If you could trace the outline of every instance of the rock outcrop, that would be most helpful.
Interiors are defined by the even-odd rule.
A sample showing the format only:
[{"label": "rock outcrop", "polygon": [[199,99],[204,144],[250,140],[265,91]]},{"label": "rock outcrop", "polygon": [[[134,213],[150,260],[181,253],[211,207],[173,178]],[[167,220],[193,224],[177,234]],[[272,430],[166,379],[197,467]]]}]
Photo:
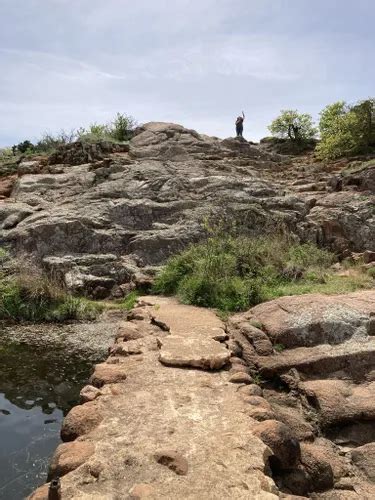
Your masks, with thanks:
[{"label": "rock outcrop", "polygon": [[128,145],[104,143],[92,144],[75,143],[59,149],[46,163],[19,172],[20,177],[5,182],[3,192],[8,196],[0,205],[0,241],[11,245],[17,255],[32,255],[36,263],[62,278],[71,290],[98,298],[126,295],[135,285],[147,289],[155,269],[170,256],[203,236],[203,220],[224,218],[240,225],[244,233],[255,235],[283,224],[302,238],[329,246],[345,255],[349,251],[375,250],[374,197],[371,166],[360,172],[364,182],[338,182],[342,191],[333,191],[331,178],[347,168],[347,163],[328,166],[317,163],[311,155],[295,158],[270,152],[262,145],[257,146],[240,139],[219,139],[198,134],[179,125],[164,123],[148,123],[138,129]]},{"label": "rock outcrop", "polygon": [[[375,340],[374,336],[375,302],[375,291],[362,291],[349,294],[329,297],[317,294],[295,297],[285,297],[256,306],[245,313],[235,315],[229,320],[227,332],[237,345],[240,355],[247,363],[251,374],[261,376],[264,382],[262,394],[268,405],[266,412],[252,413],[252,417],[261,422],[255,432],[273,451],[275,459],[269,459],[274,478],[281,491],[310,497],[313,492],[315,498],[372,498],[375,494],[373,468],[375,433]],[[253,324],[259,326],[273,348],[265,353],[264,342],[258,346],[259,336]],[[289,456],[299,456],[299,460],[293,465],[288,457],[292,450],[291,437],[300,442],[300,449]],[[285,423],[290,435],[282,427]]]}]

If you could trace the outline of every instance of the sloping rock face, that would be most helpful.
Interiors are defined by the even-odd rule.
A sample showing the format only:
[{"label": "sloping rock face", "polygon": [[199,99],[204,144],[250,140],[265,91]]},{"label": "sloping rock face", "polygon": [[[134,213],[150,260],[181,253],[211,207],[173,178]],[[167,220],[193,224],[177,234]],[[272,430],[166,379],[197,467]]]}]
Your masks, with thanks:
[{"label": "sloping rock face", "polygon": [[[374,498],[373,452],[375,437],[375,291],[362,291],[346,295],[326,296],[316,294],[297,297],[285,297],[256,306],[247,312],[233,316],[228,323],[227,332],[237,346],[239,356],[247,362],[250,374],[258,373],[263,379],[263,397],[268,402],[267,412],[252,413],[253,418],[263,422],[258,434],[269,447],[275,442],[275,460],[270,462],[274,478],[280,489],[286,493],[309,496],[314,492],[314,498]],[[284,423],[300,445],[300,459],[292,466],[285,467],[286,459],[276,461],[285,444],[285,431],[281,432],[275,422]],[[267,339],[272,348],[264,349]]]},{"label": "sloping rock face", "polygon": [[62,278],[70,289],[100,298],[125,294],[136,285],[148,285],[156,266],[204,234],[203,223],[206,219],[224,218],[240,225],[243,232],[252,235],[272,231],[275,226],[285,225],[300,236],[332,247],[344,253],[351,250],[375,250],[375,230],[372,192],[362,190],[360,194],[356,185],[344,186],[342,192],[328,192],[330,179],[337,169],[331,173],[308,157],[294,161],[291,157],[279,155],[240,139],[219,139],[202,135],[178,125],[167,123],[149,123],[137,129],[129,145],[102,143],[91,145],[75,143],[58,150],[41,169],[34,169],[34,173],[20,172],[10,196],[0,203],[0,241],[11,245],[17,255],[31,254],[38,264],[51,270]]}]

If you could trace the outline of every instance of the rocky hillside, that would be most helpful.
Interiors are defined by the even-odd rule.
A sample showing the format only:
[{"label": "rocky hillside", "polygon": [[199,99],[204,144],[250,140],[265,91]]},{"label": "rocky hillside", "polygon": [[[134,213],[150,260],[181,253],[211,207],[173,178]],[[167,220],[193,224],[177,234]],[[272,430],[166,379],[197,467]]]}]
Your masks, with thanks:
[{"label": "rocky hillside", "polygon": [[36,264],[60,276],[71,290],[98,298],[122,296],[136,285],[147,285],[155,270],[169,256],[203,235],[205,220],[225,219],[241,226],[241,230],[250,235],[272,230],[279,225],[287,226],[304,240],[314,241],[331,248],[344,256],[353,251],[375,250],[375,161],[342,161],[327,165],[315,161],[312,154],[295,157],[273,153],[268,143],[258,146],[239,139],[220,139],[203,135],[178,125],[167,123],[149,123],[137,129],[129,145],[106,143],[88,144],[77,142],[64,147],[48,158],[19,163],[18,176],[2,178],[0,186],[0,236],[2,244],[9,244],[17,255],[32,257]]}]

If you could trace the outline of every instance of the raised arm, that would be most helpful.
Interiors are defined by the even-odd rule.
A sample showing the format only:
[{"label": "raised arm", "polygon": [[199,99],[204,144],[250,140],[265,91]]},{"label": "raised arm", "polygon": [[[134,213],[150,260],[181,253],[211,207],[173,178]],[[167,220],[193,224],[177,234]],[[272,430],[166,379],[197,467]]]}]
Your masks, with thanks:
[{"label": "raised arm", "polygon": [[245,119],[245,115],[243,111],[242,112],[243,119]]}]

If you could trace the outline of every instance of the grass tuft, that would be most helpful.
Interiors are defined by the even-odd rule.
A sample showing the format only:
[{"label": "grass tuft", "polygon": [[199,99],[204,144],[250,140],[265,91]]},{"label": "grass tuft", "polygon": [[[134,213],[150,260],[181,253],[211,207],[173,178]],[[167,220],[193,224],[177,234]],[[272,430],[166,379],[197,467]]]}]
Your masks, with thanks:
[{"label": "grass tuft", "polygon": [[260,302],[282,296],[318,292],[331,294],[348,292],[363,288],[369,288],[375,284],[371,276],[357,269],[348,276],[339,276],[330,268],[335,259],[334,254],[311,243],[298,243],[288,234],[279,234],[255,238],[243,237],[233,237],[228,234],[213,234],[203,242],[192,245],[182,253],[171,258],[156,279],[153,292],[178,296],[182,302],[200,306],[216,308],[223,312],[244,310]]},{"label": "grass tuft", "polygon": [[26,321],[41,322],[58,322],[68,320],[89,320],[94,319],[103,309],[102,305],[79,297],[74,297],[70,294],[56,282],[35,270],[26,270],[21,268],[15,273],[0,278],[0,320]]},{"label": "grass tuft", "polygon": [[124,310],[129,311],[134,308],[138,300],[139,296],[138,292],[136,291],[132,291],[119,303],[119,307]]}]

